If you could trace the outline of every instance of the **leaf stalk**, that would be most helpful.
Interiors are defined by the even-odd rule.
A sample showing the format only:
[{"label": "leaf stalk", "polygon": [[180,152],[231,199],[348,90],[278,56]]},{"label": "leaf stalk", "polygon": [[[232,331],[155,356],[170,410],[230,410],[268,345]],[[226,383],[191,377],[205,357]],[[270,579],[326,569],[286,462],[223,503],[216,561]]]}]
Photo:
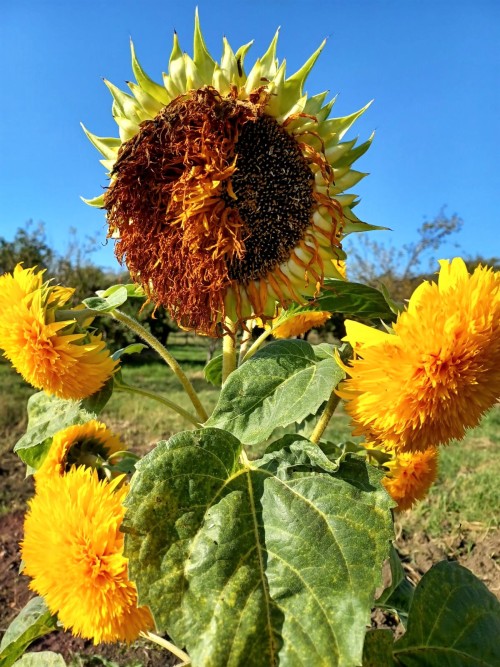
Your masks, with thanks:
[{"label": "leaf stalk", "polygon": [[[149,332],[135,319],[116,309],[109,313],[112,317],[126,326],[130,329],[156,351],[159,355],[167,364],[178,378],[189,397],[194,407],[201,423],[208,419],[208,415],[203,406],[193,386],[176,360],[166,348]],[[184,411],[186,415],[190,414]]]},{"label": "leaf stalk", "polygon": [[309,438],[313,443],[318,444],[319,441],[330,421],[340,401],[340,397],[333,391],[328,400],[327,404],[310,437]]}]

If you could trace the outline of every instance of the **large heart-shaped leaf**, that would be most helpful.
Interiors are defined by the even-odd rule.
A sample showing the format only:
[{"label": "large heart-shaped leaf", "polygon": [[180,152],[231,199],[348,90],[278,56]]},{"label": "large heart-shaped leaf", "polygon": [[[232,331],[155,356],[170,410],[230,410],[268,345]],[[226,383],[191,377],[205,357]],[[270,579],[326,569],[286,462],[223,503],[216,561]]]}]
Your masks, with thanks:
[{"label": "large heart-shaped leaf", "polygon": [[[216,407],[206,425],[227,430],[248,445],[257,444],[267,439],[274,430],[302,420],[311,414],[315,414],[324,401],[328,399],[333,389],[344,376],[333,355],[333,346],[320,345],[316,354],[316,348],[303,340],[284,340],[270,343],[231,374],[223,387]],[[330,354],[325,354],[328,346]]]},{"label": "large heart-shaped leaf", "polygon": [[500,603],[481,581],[468,570],[456,563],[444,561],[432,567],[423,577],[415,590],[409,614],[407,632],[394,645],[394,657],[397,664],[406,667],[416,667],[424,664],[430,667],[498,667],[500,663]]},{"label": "large heart-shaped leaf", "polygon": [[260,461],[247,464],[240,462],[241,445],[233,435],[215,428],[177,434],[167,442],[162,442],[138,464],[128,498],[124,527],[131,578],[136,582],[140,603],[150,605],[160,632],[167,632],[179,646],[188,648],[194,667],[265,666],[355,665],[361,662],[364,634],[383,560],[387,557],[392,530],[390,508],[393,504],[380,484],[380,473],[363,461],[352,457],[344,461],[335,475],[323,469],[332,465],[326,457],[310,457],[290,447],[269,453]]}]

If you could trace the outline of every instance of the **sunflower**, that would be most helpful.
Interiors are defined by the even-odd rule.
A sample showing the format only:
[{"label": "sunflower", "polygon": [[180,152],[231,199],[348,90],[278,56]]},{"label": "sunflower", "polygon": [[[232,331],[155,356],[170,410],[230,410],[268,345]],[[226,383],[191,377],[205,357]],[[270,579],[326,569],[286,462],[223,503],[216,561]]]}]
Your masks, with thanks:
[{"label": "sunflower", "polygon": [[375,450],[389,454],[390,458],[382,464],[389,470],[387,474],[382,480],[383,485],[394,501],[398,503],[397,510],[402,511],[409,509],[418,501],[425,497],[436,478],[438,461],[438,451],[434,446],[423,451],[409,452],[403,452],[387,451],[383,446],[369,443],[366,447],[369,455]]},{"label": "sunflower", "polygon": [[277,32],[265,54],[245,73],[244,62],[250,43],[234,52],[225,38],[221,63],[216,63],[206,49],[196,14],[193,59],[181,51],[176,33],[168,69],[161,85],[153,82],[140,66],[132,44],[132,68],[138,83],[128,83],[132,96],[105,81],[113,97],[113,113],[121,138],[100,138],[83,129],[104,158],[103,162],[112,179],[105,193],[87,203],[106,209],[110,237],[117,239],[116,253],[153,301],[166,307],[181,326],[214,336],[226,317],[235,322],[257,317],[273,318],[276,301],[283,306],[317,295],[325,277],[338,277],[335,261],[345,258],[340,241],[346,233],[373,228],[358,220],[352,210],[358,197],[343,193],[366,175],[351,168],[354,161],[367,150],[373,137],[355,148],[356,140],[342,141],[346,132],[367,107],[346,117],[328,118],[334,101],[325,103],[327,92],[310,97],[303,91],[304,82],[322,50],[324,42],[296,73],[286,78],[285,63],[276,59]]},{"label": "sunflower", "polygon": [[341,384],[338,392],[346,401],[346,410],[353,417],[356,434],[364,434],[368,440],[382,441],[385,447],[401,450],[422,450],[464,436],[466,428],[477,426],[483,414],[500,399],[500,272],[480,266],[470,275],[462,259],[456,258],[451,262],[442,260],[438,283],[423,282],[413,294],[405,311],[399,315],[392,332],[381,332],[357,323],[346,322],[347,339],[356,351],[356,357],[346,371],[350,377]]},{"label": "sunflower", "polygon": [[140,632],[150,629],[153,624],[150,612],[146,607],[138,607],[136,587],[128,578],[127,560],[123,555],[124,536],[120,529],[125,510],[122,503],[127,492],[126,485],[119,487],[120,477],[111,482],[98,480],[97,472],[81,466],[72,468],[67,474],[48,477],[36,484],[36,494],[30,502],[24,525],[24,537],[21,548],[25,574],[31,577],[30,588],[43,596],[51,612],[57,615],[64,628],[70,630],[74,635],[93,640],[95,644],[102,642],[134,641]]},{"label": "sunflower", "polygon": [[65,305],[73,293],[72,289],[42,283],[43,272],[35,273],[35,269],[23,269],[19,265],[12,274],[6,274],[0,277],[0,348],[4,350],[4,354],[26,381],[35,387],[64,399],[81,399],[98,391],[116,370],[117,364],[111,357],[101,337],[80,329],[74,319],[57,320],[58,310]]},{"label": "sunflower", "polygon": [[123,452],[125,446],[118,437],[113,434],[104,424],[96,420],[91,420],[84,424],[71,426],[58,432],[53,439],[49,451],[36,474],[36,479],[39,480],[43,477],[66,474],[73,465],[83,465],[96,469],[101,478],[104,464],[108,463],[118,452]]},{"label": "sunflower", "polygon": [[285,339],[295,337],[310,331],[312,328],[322,326],[331,317],[331,313],[327,311],[301,310],[292,313],[287,317],[283,317],[283,313],[276,318],[276,322],[273,321],[272,334],[276,339]]}]

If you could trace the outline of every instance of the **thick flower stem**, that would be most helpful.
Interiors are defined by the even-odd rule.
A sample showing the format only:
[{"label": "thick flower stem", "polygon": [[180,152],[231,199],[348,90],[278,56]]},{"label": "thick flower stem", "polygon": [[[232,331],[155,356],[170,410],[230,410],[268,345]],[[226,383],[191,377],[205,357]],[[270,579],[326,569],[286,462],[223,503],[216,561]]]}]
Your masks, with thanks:
[{"label": "thick flower stem", "polygon": [[246,361],[254,355],[259,349],[264,342],[272,333],[272,329],[266,329],[255,341],[251,346],[246,352],[241,362],[242,363]]},{"label": "thick flower stem", "polygon": [[325,430],[339,403],[340,397],[334,392],[332,392],[326,406],[309,439],[314,443],[318,443]]},{"label": "thick flower stem", "polygon": [[118,310],[115,310],[110,313],[113,318],[121,322],[135,333],[147,343],[150,347],[154,349],[173,371],[183,386],[191,401],[196,411],[201,422],[207,421],[208,416],[193,386],[176,360],[164,346],[149,332],[138,322],[133,318]]},{"label": "thick flower stem", "polygon": [[140,632],[141,636],[161,646],[169,651],[183,661],[183,665],[191,665],[191,660],[187,654],[172,643],[165,639],[153,633],[149,632]]},{"label": "thick flower stem", "polygon": [[177,413],[196,427],[200,429],[201,425],[200,422],[194,417],[180,406],[166,398],[143,389],[124,384],[118,383],[115,380],[114,388],[116,391],[120,391],[137,394],[154,400],[168,407]]},{"label": "thick flower stem", "polygon": [[227,318],[225,324],[228,331],[225,334],[223,338],[223,358],[222,381],[224,383],[232,372],[236,369],[236,338],[237,324],[236,324]]}]

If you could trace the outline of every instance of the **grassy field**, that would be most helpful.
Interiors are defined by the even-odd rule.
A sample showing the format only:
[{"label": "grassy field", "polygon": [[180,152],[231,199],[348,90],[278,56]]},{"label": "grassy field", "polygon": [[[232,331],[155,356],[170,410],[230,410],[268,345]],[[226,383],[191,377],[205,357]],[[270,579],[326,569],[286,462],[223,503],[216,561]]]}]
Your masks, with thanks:
[{"label": "grassy field", "polygon": [[[500,405],[490,411],[476,429],[470,431],[464,441],[441,448],[439,476],[427,499],[403,517],[405,525],[412,530],[423,530],[432,537],[461,525],[494,528],[500,527],[500,458],[497,454],[500,441]],[[183,418],[151,399],[115,392],[101,416],[104,421],[119,434],[129,447],[140,453],[148,452],[158,440],[169,438],[173,433],[192,427]],[[6,363],[0,363],[0,450],[3,456],[9,455],[15,442],[25,427],[25,412],[26,400],[33,391]],[[190,404],[179,382],[170,369],[162,364],[154,362],[149,364],[124,366],[123,376],[127,383],[164,396],[192,411]],[[210,413],[217,401],[218,389],[205,383],[203,369],[206,359],[206,345],[185,345],[180,342],[169,348],[180,361],[194,385],[206,410]],[[350,435],[349,419],[340,408],[327,429],[327,437],[339,441],[348,439]],[[0,514],[9,511],[15,501],[0,490]]]}]

